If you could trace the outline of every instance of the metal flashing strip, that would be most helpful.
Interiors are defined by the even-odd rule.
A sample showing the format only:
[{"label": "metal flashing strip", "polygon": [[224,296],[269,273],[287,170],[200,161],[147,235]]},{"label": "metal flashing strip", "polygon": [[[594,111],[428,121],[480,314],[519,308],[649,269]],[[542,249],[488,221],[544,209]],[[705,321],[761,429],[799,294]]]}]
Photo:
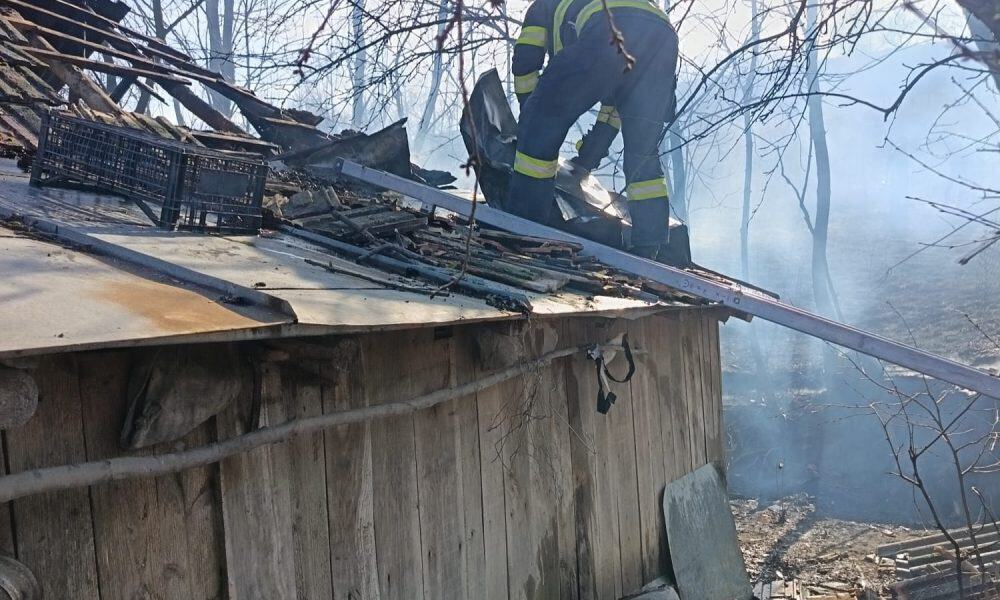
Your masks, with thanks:
[{"label": "metal flashing strip", "polygon": [[292,307],[286,300],[214,277],[120,246],[61,223],[26,213],[21,213],[0,203],[0,219],[19,221],[27,227],[38,231],[57,239],[86,249],[100,255],[116,259],[138,267],[151,270],[182,282],[216,292],[229,301],[263,307],[277,312],[289,319],[289,324],[297,323],[298,319]]},{"label": "metal flashing strip", "polygon": [[[580,243],[586,253],[611,266],[812,336],[994,398],[1000,398],[1000,379],[988,373],[951,360],[803,310],[742,286],[719,283],[682,270],[652,261],[480,204],[476,208],[476,219],[484,224],[515,233]],[[472,207],[471,201],[413,181],[344,160],[338,160],[338,168],[342,175],[411,197],[430,207],[440,207],[468,218]]]}]

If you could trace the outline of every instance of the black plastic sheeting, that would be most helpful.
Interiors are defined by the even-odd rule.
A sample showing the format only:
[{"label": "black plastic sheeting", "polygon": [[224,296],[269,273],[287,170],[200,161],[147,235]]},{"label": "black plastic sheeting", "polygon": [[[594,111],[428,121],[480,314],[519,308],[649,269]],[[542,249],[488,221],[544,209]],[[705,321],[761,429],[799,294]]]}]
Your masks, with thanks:
[{"label": "black plastic sheeting", "polygon": [[[498,73],[495,69],[483,74],[470,96],[469,104],[463,115],[460,129],[469,155],[479,159],[476,166],[481,188],[488,205],[504,210],[509,179],[512,174],[517,138],[517,122],[511,110]],[[570,161],[562,161],[556,179],[556,195],[554,199],[557,209],[548,225],[619,248],[623,247],[623,234],[631,227],[624,198],[605,189],[595,177],[585,173],[575,172]]]},{"label": "black plastic sheeting", "polygon": [[422,168],[410,162],[410,153],[405,118],[371,134],[347,130],[325,142],[305,149],[287,153],[278,157],[286,166],[302,169],[314,176],[339,181],[336,168],[337,160],[341,158],[440,188],[446,188],[457,179],[448,172]]}]

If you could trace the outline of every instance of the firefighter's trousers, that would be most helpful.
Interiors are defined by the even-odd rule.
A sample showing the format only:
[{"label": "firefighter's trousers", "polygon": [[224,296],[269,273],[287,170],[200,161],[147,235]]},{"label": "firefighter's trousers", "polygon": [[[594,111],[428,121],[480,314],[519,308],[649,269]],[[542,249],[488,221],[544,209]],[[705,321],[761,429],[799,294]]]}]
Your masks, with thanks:
[{"label": "firefighter's trousers", "polygon": [[582,114],[602,100],[613,99],[621,120],[624,149],[624,170],[627,183],[626,193],[633,223],[632,247],[654,247],[665,241],[669,214],[667,191],[658,151],[665,121],[672,118],[678,45],[676,33],[661,19],[634,11],[615,11],[615,22],[624,35],[626,49],[635,59],[635,67],[626,73],[624,58],[611,42],[611,32],[605,14],[590,19],[576,41],[552,58],[541,77],[537,87],[524,104],[519,123],[515,172],[510,185],[508,207],[518,215],[543,223],[549,223],[554,203],[554,178],[558,169],[559,150],[570,128]]}]

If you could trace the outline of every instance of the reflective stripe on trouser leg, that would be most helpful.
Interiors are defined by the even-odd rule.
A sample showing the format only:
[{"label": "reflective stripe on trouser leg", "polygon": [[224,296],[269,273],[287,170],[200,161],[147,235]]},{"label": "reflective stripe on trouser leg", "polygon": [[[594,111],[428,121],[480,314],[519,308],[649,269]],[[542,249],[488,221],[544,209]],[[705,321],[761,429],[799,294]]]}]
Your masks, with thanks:
[{"label": "reflective stripe on trouser leg", "polygon": [[658,178],[630,183],[626,186],[626,194],[629,201],[637,201],[668,197],[668,188],[664,177],[658,177]]},{"label": "reflective stripe on trouser leg", "polygon": [[548,160],[535,158],[519,151],[515,154],[514,171],[521,174],[538,179],[554,178],[558,170],[558,159]]},{"label": "reflective stripe on trouser leg", "polygon": [[523,75],[514,75],[514,85],[515,93],[519,95],[524,94],[529,94],[535,90],[540,77],[540,73],[537,71]]},{"label": "reflective stripe on trouser leg", "polygon": [[508,192],[507,209],[519,216],[544,224],[548,224],[554,202],[555,175],[558,170],[558,160],[537,159],[519,151],[515,155],[514,171]]}]

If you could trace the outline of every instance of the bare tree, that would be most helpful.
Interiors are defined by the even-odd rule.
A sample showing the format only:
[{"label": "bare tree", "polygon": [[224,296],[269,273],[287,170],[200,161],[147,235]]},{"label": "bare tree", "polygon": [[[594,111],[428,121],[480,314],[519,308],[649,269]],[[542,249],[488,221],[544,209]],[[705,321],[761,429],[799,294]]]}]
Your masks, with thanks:
[{"label": "bare tree", "polygon": [[352,124],[355,129],[362,130],[366,122],[367,114],[365,99],[368,64],[365,37],[364,0],[354,0],[351,15],[351,22],[352,42],[358,50],[353,57],[352,76],[353,95],[352,100]]},{"label": "bare tree", "polygon": [[[222,0],[222,6],[220,11],[220,0],[205,0],[206,16],[206,24],[209,40],[209,68],[221,74],[226,80],[231,82],[235,81],[234,42],[235,10],[235,0]],[[233,116],[233,107],[230,100],[212,91],[210,95],[213,107],[228,117]]]}]

